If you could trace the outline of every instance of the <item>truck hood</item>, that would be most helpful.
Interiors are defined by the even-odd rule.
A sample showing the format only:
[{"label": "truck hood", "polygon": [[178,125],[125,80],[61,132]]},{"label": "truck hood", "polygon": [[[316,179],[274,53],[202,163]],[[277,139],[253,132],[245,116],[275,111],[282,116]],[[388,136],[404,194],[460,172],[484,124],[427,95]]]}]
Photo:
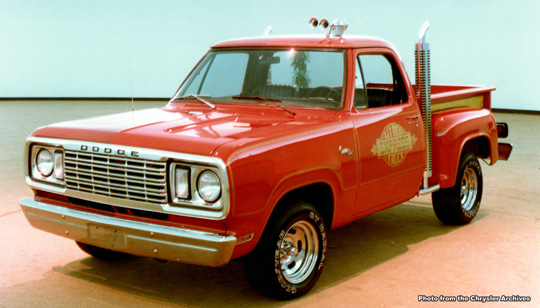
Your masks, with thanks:
[{"label": "truck hood", "polygon": [[129,146],[210,156],[215,154],[218,147],[232,142],[235,148],[252,143],[297,133],[321,122],[327,122],[313,117],[294,116],[278,108],[253,108],[249,111],[229,108],[210,111],[199,111],[180,109],[164,108],[122,113],[80,120],[59,123],[37,129],[32,135],[38,137],[53,138],[94,142]]}]

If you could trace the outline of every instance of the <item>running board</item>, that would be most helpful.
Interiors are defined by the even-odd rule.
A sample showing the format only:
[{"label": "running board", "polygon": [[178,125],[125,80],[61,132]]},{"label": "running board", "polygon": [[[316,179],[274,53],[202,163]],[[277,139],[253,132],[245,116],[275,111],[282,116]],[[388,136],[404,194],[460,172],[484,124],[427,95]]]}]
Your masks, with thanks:
[{"label": "running board", "polygon": [[434,192],[440,189],[440,185],[438,183],[437,185],[423,189],[419,190],[418,195],[426,195]]}]

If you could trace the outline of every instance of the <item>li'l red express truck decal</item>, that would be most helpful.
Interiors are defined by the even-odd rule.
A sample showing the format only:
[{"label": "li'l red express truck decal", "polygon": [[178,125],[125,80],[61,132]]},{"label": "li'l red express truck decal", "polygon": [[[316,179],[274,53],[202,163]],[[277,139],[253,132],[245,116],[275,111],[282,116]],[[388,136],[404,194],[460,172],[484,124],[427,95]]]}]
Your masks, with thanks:
[{"label": "li'l red express truck decal", "polygon": [[403,127],[396,123],[389,123],[383,130],[380,137],[376,141],[372,148],[372,153],[391,167],[397,167],[405,160],[408,153],[412,150],[418,139],[410,132],[405,131]]}]

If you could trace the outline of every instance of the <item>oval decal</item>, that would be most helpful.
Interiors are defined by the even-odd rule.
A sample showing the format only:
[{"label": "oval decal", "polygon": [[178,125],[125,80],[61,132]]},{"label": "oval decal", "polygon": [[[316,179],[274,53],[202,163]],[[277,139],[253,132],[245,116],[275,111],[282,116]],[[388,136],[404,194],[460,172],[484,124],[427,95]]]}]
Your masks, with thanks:
[{"label": "oval decal", "polygon": [[408,153],[412,150],[414,145],[417,141],[417,138],[410,133],[412,132],[406,132],[403,127],[395,123],[390,123],[384,128],[380,138],[376,139],[376,144],[373,145],[371,152],[380,159],[382,159],[391,167],[399,166],[405,159]]}]

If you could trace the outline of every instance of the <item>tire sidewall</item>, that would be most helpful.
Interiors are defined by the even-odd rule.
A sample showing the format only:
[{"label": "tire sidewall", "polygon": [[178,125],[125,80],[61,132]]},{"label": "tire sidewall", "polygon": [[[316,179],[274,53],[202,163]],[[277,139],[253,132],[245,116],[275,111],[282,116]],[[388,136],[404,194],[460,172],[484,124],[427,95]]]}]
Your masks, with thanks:
[{"label": "tire sidewall", "polygon": [[[481,167],[476,157],[473,153],[467,152],[462,155],[459,163],[454,186],[447,188],[440,189],[432,194],[433,208],[438,219],[445,224],[456,225],[461,225],[469,223],[475,217],[479,210],[482,195],[483,185],[483,180]],[[465,173],[467,169],[471,169],[476,173],[477,183],[477,191],[476,198],[472,207],[468,211],[463,207],[461,193],[461,185]]]},{"label": "tire sidewall", "polygon": [[[295,202],[285,202],[272,214],[264,231],[254,251],[245,259],[244,264],[245,269],[248,280],[254,289],[263,295],[280,300],[287,300],[299,297],[307,292],[314,286],[321,274],[326,260],[327,244],[327,230],[321,214],[314,206],[309,203],[301,201]],[[281,245],[290,227],[300,221],[304,221],[310,223],[316,231],[319,242],[319,249],[315,266],[312,271],[305,280],[299,283],[291,283],[285,278],[281,269],[280,250]]]},{"label": "tire sidewall", "polygon": [[470,168],[474,170],[476,174],[477,182],[477,190],[476,199],[473,206],[470,210],[466,210],[460,203],[461,215],[463,220],[472,220],[476,215],[479,210],[481,199],[483,186],[482,179],[482,172],[481,167],[479,162],[474,155],[468,154],[464,159],[461,166],[456,183],[456,188],[460,193],[461,187],[461,183],[463,179],[466,170]]},{"label": "tire sidewall", "polygon": [[[320,214],[314,210],[302,212],[282,225],[276,238],[274,239],[275,243],[273,257],[274,255],[274,278],[280,286],[281,290],[285,295],[289,294],[295,297],[305,293],[313,287],[322,272],[326,260],[327,242],[327,237],[326,228]],[[299,221],[306,221],[312,224],[315,229],[316,229],[319,242],[319,249],[315,266],[309,276],[302,282],[295,284],[288,281],[283,275],[280,258],[280,248],[289,228]]]}]

